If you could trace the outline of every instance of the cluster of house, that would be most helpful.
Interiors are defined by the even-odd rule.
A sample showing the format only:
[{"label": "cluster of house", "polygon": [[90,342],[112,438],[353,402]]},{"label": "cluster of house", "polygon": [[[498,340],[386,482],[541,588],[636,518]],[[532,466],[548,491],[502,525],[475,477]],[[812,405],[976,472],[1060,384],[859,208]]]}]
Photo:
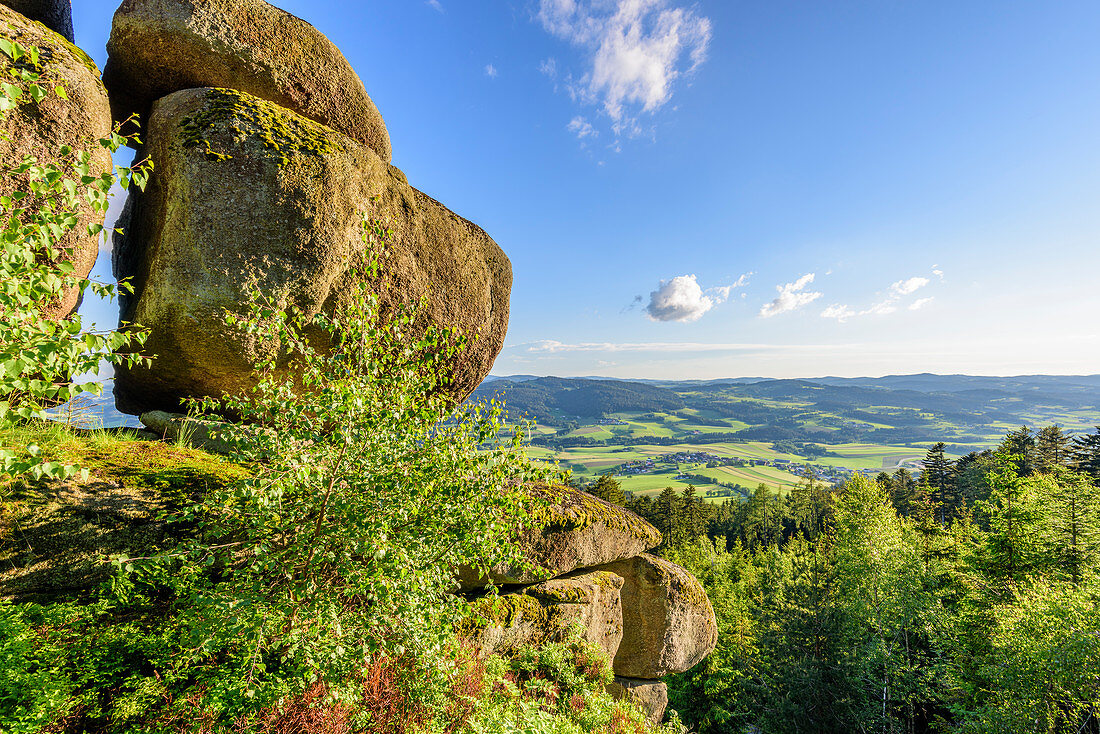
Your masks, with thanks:
[{"label": "cluster of house", "polygon": [[601,419],[597,421],[597,425],[604,426],[624,426],[629,424],[627,422],[619,419],[612,418],[610,419]]}]

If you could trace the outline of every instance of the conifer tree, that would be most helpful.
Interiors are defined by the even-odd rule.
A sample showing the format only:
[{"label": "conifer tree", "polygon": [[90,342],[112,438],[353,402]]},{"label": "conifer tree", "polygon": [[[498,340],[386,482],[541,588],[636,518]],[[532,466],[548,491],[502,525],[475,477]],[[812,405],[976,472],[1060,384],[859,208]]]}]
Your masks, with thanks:
[{"label": "conifer tree", "polygon": [[627,503],[626,493],[622,490],[620,482],[616,480],[611,476],[605,474],[600,476],[592,483],[585,488],[587,492],[606,501],[619,506],[625,506]]},{"label": "conifer tree", "polygon": [[924,459],[920,485],[928,495],[935,510],[938,521],[943,526],[958,513],[963,500],[959,494],[953,470],[953,464],[946,456],[946,445],[940,441],[928,450]]},{"label": "conifer tree", "polygon": [[1036,450],[1036,439],[1029,427],[1023,426],[1018,429],[1007,434],[1002,441],[999,449],[1000,453],[1011,456],[1016,468],[1016,472],[1019,477],[1028,477],[1035,471],[1037,459]]},{"label": "conifer tree", "polygon": [[1035,457],[1037,469],[1041,471],[1049,471],[1057,467],[1066,467],[1071,458],[1071,438],[1057,424],[1042,428],[1035,436]]},{"label": "conifer tree", "polygon": [[1100,487],[1100,427],[1097,428],[1095,433],[1076,437],[1073,442],[1073,454],[1072,459],[1073,467],[1078,471],[1090,476],[1096,485]]}]

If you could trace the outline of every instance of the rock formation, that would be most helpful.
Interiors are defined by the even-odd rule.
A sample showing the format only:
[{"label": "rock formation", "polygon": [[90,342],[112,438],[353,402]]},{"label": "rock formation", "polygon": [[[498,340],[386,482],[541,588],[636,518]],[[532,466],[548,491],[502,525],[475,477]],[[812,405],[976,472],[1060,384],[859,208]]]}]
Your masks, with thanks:
[{"label": "rock formation", "polygon": [[235,89],[274,103],[333,129],[369,147],[387,164],[391,158],[390,138],[382,118],[361,81],[339,50],[312,25],[261,0],[125,0],[116,12],[108,45],[109,59],[103,72],[116,120],[123,121],[135,113],[144,116],[155,101],[174,92],[193,88],[216,87]]},{"label": "rock formation", "polygon": [[623,577],[624,637],[614,661],[615,674],[631,678],[654,679],[690,669],[707,656],[717,643],[717,624],[712,606],[701,584],[686,570],[664,559],[644,553],[633,558],[599,567]]},{"label": "rock formation", "polygon": [[39,22],[60,35],[71,43],[75,42],[72,20],[70,0],[0,0],[0,4],[8,7],[28,19]]},{"label": "rock formation", "polygon": [[[655,722],[661,719],[667,705],[667,690],[660,677],[688,670],[705,658],[717,644],[717,621],[702,585],[688,571],[668,561],[642,552],[660,544],[660,534],[635,514],[580,491],[565,487],[536,487],[530,493],[550,502],[539,514],[538,524],[523,540],[524,554],[534,567],[546,570],[542,573],[497,570],[495,583],[530,583],[530,579],[549,574],[556,578],[480,601],[484,622],[471,636],[484,651],[495,652],[522,644],[559,638],[571,622],[581,623],[585,638],[607,651],[617,678],[610,688],[614,696],[636,701]],[[475,586],[474,578],[467,570],[460,572],[467,590]],[[615,621],[619,622],[617,637],[610,632]],[[617,555],[622,559],[610,562],[600,560]],[[613,582],[615,603],[609,602]],[[616,604],[622,617],[615,617]]]},{"label": "rock formation", "polygon": [[508,651],[521,645],[548,641],[566,636],[571,625],[578,624],[583,630],[583,638],[603,651],[609,659],[614,658],[623,634],[623,615],[620,592],[624,580],[611,573],[598,571],[551,580],[525,588],[522,592],[486,599],[480,603],[485,622],[471,635],[483,654]]},{"label": "rock formation", "polygon": [[[92,158],[92,174],[97,175],[112,168],[111,154],[97,143],[111,131],[111,118],[107,96],[98,76],[98,69],[88,56],[60,35],[0,4],[0,27],[4,28],[6,37],[16,41],[25,47],[38,47],[45,77],[63,82],[66,98],[52,93],[38,103],[23,104],[7,112],[0,125],[0,159],[5,165],[16,166],[28,155],[43,161],[56,161],[63,146],[90,153]],[[67,259],[75,266],[74,277],[83,278],[89,274],[97,258],[99,245],[98,238],[87,236],[87,226],[103,219],[87,206],[81,213],[76,226],[58,244],[68,252]],[[45,317],[56,318],[67,316],[76,308],[79,295],[75,289],[69,289],[59,301],[46,310]],[[19,179],[5,176],[0,183],[0,195],[8,195],[21,188]],[[45,11],[47,3],[14,3]],[[8,57],[0,53],[0,64],[10,64]]]},{"label": "rock formation", "polygon": [[149,368],[120,371],[115,388],[120,410],[137,413],[154,408],[174,409],[182,397],[232,394],[254,383],[253,365],[263,347],[222,322],[225,311],[241,311],[253,286],[282,303],[294,304],[311,314],[340,302],[355,277],[351,271],[363,260],[362,216],[365,212],[391,228],[381,283],[376,284],[383,311],[426,301],[423,313],[434,323],[473,337],[453,369],[453,393],[463,399],[486,375],[505,340],[512,269],[505,254],[485,232],[409,185],[403,174],[360,143],[273,103],[234,90],[200,89],[173,93],[154,104],[146,137],[146,153],[156,162],[147,190],[131,203],[126,236],[116,241],[116,276],[134,278],[135,294],[124,305],[123,319],[152,329],[146,351],[157,356]]}]

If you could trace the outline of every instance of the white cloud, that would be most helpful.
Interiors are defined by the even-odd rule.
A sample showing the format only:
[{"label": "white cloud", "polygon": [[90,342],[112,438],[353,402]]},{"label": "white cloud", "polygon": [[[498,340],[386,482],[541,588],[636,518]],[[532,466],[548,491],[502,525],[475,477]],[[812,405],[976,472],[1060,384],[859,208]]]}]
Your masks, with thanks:
[{"label": "white cloud", "polygon": [[896,282],[890,286],[890,293],[900,296],[909,295],[923,287],[927,286],[930,282],[929,278],[919,277],[912,277],[906,280]]},{"label": "white cloud", "polygon": [[567,130],[575,134],[581,140],[591,137],[597,137],[598,131],[582,116],[575,116],[567,126]]},{"label": "white cloud", "polygon": [[484,67],[484,71],[486,75],[491,78],[496,78],[499,72],[494,65],[490,63]]},{"label": "white cloud", "polygon": [[919,310],[934,300],[934,297],[924,297],[926,298],[921,298],[913,302],[908,308],[908,310],[913,311]]},{"label": "white cloud", "polygon": [[666,281],[662,280],[657,290],[651,292],[649,303],[646,308],[649,318],[655,321],[672,321],[691,322],[697,320],[714,307],[716,300],[704,294],[694,275],[682,275]]},{"label": "white cloud", "polygon": [[[616,134],[637,135],[643,131],[636,118],[639,113],[654,113],[671,99],[675,81],[695,71],[705,60],[711,37],[711,21],[690,8],[672,6],[668,0],[540,0],[537,17],[546,31],[588,51],[587,68],[579,78],[567,77],[566,85],[573,100],[600,106],[610,119]],[[556,64],[542,71],[549,76],[556,73]]]},{"label": "white cloud", "polygon": [[555,340],[539,340],[537,341],[506,346],[507,351],[518,350],[526,353],[539,354],[587,353],[596,352],[619,353],[639,353],[643,352],[662,353],[688,353],[733,352],[766,349],[772,349],[788,351],[799,351],[814,348],[814,345],[799,344],[787,345],[778,345],[758,343],[710,343],[688,342],[628,342],[624,343],[600,342],[567,343]]},{"label": "white cloud", "polygon": [[[897,281],[890,286],[884,298],[861,311],[856,311],[847,305],[835,304],[829,306],[821,312],[821,317],[835,319],[842,324],[851,318],[870,315],[886,315],[894,313],[898,310],[898,303],[906,297],[927,286],[931,283],[930,279],[924,277],[916,276],[903,280]],[[927,304],[933,298],[923,298],[915,301],[907,308],[910,310],[917,310]],[[939,275],[943,279],[940,271],[934,270],[933,273]]]},{"label": "white cloud", "polygon": [[425,4],[442,14],[445,13],[445,9],[440,2],[440,0],[426,0]]},{"label": "white cloud", "polygon": [[819,292],[808,292],[803,289],[815,280],[815,273],[807,273],[794,282],[776,286],[778,297],[761,308],[758,316],[765,318],[796,310],[816,300],[823,295]]},{"label": "white cloud", "polygon": [[651,292],[649,302],[645,310],[652,321],[674,321],[689,322],[697,320],[714,307],[728,300],[732,290],[745,286],[752,273],[742,274],[733,284],[703,290],[699,284],[695,275],[684,275],[661,281],[657,290]]}]

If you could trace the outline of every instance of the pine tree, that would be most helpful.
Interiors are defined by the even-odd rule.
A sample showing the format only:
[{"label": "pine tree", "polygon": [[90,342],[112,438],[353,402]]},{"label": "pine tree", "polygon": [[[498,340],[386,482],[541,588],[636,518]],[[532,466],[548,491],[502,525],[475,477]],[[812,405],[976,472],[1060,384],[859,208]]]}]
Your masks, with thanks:
[{"label": "pine tree", "polygon": [[1004,438],[999,448],[999,452],[1009,456],[1016,467],[1016,472],[1019,477],[1028,477],[1035,471],[1037,462],[1036,447],[1036,439],[1029,427],[1023,426],[1018,429],[1007,434]]},{"label": "pine tree", "polygon": [[682,522],[681,500],[677,492],[672,487],[666,487],[660,494],[654,504],[654,518],[653,523],[663,535],[662,549],[681,547],[685,539]]},{"label": "pine tree", "polygon": [[1050,471],[1056,467],[1066,467],[1071,458],[1071,438],[1057,424],[1042,428],[1036,435],[1035,442],[1035,453],[1037,469],[1041,471]]},{"label": "pine tree", "polygon": [[1095,433],[1076,437],[1073,442],[1073,454],[1072,459],[1073,467],[1078,471],[1090,476],[1096,485],[1100,487],[1100,427],[1097,428]]},{"label": "pine tree", "polygon": [[606,501],[619,506],[625,506],[627,502],[627,498],[625,492],[621,489],[621,484],[610,475],[601,475],[592,483],[585,488],[587,492]]},{"label": "pine tree", "polygon": [[944,527],[961,509],[962,499],[959,494],[952,462],[946,458],[946,445],[940,441],[928,450],[924,459],[921,477],[921,486],[928,495],[935,510],[939,523]]}]

